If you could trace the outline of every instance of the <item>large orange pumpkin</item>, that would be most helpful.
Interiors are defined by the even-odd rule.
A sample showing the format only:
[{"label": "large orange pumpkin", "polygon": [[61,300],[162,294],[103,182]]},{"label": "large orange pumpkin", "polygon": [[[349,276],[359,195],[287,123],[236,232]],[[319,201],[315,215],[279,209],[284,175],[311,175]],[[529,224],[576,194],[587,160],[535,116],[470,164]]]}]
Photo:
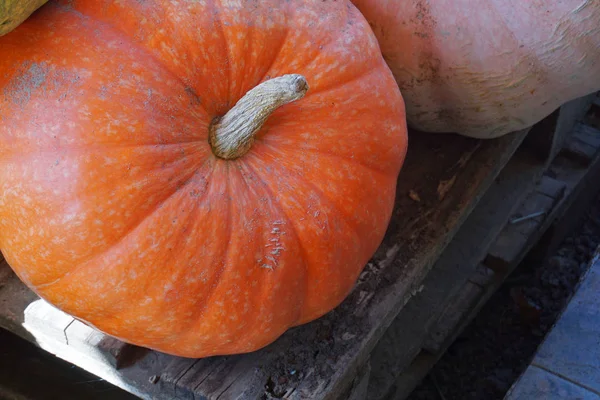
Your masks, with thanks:
[{"label": "large orange pumpkin", "polygon": [[380,43],[382,52],[393,72],[405,99],[408,124],[422,130],[437,132],[455,132],[479,138],[492,138],[533,125],[567,101],[600,90],[600,0],[529,1],[523,0],[352,0],[369,21]]},{"label": "large orange pumpkin", "polygon": [[38,294],[61,309],[107,333],[129,342],[174,354],[193,357],[248,352],[272,342],[288,328],[314,319],[333,309],[348,294],[363,266],[379,245],[390,218],[398,175],[407,145],[403,100],[369,26],[357,9],[347,2],[259,1],[198,2],[149,0],[75,1],[52,2],[0,41],[0,167],[0,248],[17,275]]}]

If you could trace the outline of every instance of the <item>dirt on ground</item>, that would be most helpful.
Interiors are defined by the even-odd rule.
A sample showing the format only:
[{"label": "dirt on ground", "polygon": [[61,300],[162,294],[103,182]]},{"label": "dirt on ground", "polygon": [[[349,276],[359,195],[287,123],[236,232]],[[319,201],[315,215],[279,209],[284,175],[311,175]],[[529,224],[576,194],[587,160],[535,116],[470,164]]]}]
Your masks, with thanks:
[{"label": "dirt on ground", "polygon": [[410,395],[409,400],[490,400],[503,399],[509,389],[529,364],[537,349],[563,310],[574,291],[581,276],[588,269],[590,260],[600,242],[600,196],[580,224],[562,243],[554,254],[540,260],[535,251],[521,263],[460,336],[417,389]]}]

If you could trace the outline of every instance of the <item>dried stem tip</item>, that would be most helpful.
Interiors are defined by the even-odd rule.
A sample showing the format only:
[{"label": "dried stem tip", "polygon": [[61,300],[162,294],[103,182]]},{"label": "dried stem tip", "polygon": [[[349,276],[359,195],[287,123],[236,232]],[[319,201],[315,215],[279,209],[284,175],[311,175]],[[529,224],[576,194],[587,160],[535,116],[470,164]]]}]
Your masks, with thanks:
[{"label": "dried stem tip", "polygon": [[260,84],[249,91],[222,117],[215,119],[209,127],[209,142],[213,152],[217,157],[228,160],[232,160],[240,157],[247,153],[253,144],[256,135],[267,119],[276,109],[284,105],[303,98],[309,88],[307,81],[302,75],[290,74],[268,80]]}]

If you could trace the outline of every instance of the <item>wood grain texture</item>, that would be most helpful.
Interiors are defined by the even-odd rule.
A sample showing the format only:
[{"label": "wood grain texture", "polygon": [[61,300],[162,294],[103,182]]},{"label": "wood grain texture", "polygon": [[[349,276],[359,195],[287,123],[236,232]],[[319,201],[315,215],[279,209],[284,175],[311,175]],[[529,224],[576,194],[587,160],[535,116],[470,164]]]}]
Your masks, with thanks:
[{"label": "wood grain texture", "polygon": [[[429,336],[442,337],[454,324],[445,320],[444,316],[455,315],[457,310],[452,310],[453,303],[460,302],[462,288],[485,256],[488,249],[504,226],[511,214],[542,174],[545,163],[526,149],[521,147],[498,176],[439,258],[423,282],[423,288],[401,311],[371,354],[373,372],[369,386],[369,399],[383,399],[394,381],[419,353],[424,345],[432,347],[436,341]],[[457,299],[450,301],[456,295]]]},{"label": "wood grain texture", "polygon": [[[473,294],[464,300],[472,306],[465,308],[462,317],[447,319],[444,329],[445,333],[435,340],[429,339],[425,346],[436,353],[425,351],[419,352],[410,365],[401,371],[396,371],[396,380],[387,383],[389,390],[385,395],[388,400],[402,400],[408,397],[413,388],[421,381],[449,346],[472,319],[510,273],[518,264],[555,219],[560,218],[560,221],[569,221],[582,209],[587,209],[580,204],[581,198],[593,198],[597,190],[597,182],[600,177],[600,155],[598,151],[587,168],[572,160],[563,152],[559,152],[538,184],[525,198],[533,202],[524,201],[514,213],[513,216],[524,215],[550,200],[553,205],[541,221],[534,222],[537,228],[525,235],[522,229],[515,229],[515,225],[508,224],[497,237],[489,252],[499,248],[498,241],[513,243],[514,248],[504,246],[511,259],[510,264],[498,258],[493,262],[495,257],[488,255],[485,259],[486,265],[479,265],[466,284],[465,288],[458,291],[454,296],[445,301],[452,307],[456,303],[460,304],[462,291]],[[590,133],[592,137],[600,137],[600,131],[578,124],[574,128],[569,140],[580,140],[583,131]],[[373,358],[373,370],[372,379],[376,379],[377,364]],[[472,283],[478,284],[484,291],[473,290]],[[400,346],[400,340],[392,345]],[[466,222],[462,229],[468,227]],[[435,273],[432,269],[430,276]],[[470,218],[476,214],[475,210]]]}]

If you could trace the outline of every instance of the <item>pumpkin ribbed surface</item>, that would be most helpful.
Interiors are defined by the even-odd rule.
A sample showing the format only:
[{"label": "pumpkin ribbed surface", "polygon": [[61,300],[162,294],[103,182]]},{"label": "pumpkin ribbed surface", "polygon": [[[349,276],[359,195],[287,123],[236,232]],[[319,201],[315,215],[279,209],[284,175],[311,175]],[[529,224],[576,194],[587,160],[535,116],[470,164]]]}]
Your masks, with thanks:
[{"label": "pumpkin ribbed surface", "polygon": [[[0,247],[10,265],[24,282],[52,304],[103,331],[128,342],[174,354],[195,357],[252,351],[273,341],[288,328],[314,319],[333,309],[348,294],[360,272],[383,238],[392,211],[396,181],[407,148],[403,100],[366,21],[353,6],[345,2],[263,1],[74,1],[52,1],[16,30],[0,39],[0,229]],[[303,74],[310,87],[304,98],[279,108],[265,121],[248,153],[232,161],[213,156],[208,139],[209,127],[260,82],[287,74]]]}]

